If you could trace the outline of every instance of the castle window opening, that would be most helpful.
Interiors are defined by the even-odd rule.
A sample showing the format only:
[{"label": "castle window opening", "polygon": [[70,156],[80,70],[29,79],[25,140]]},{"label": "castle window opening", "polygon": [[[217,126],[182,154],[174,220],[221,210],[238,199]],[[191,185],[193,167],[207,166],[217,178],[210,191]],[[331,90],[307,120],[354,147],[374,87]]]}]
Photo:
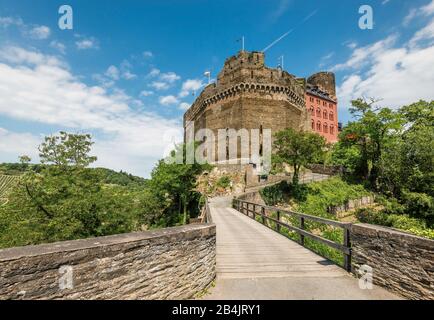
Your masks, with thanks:
[{"label": "castle window opening", "polygon": [[324,129],[324,133],[328,133],[328,126],[326,122],[323,127]]},{"label": "castle window opening", "polygon": [[329,120],[333,121],[334,120],[334,116],[333,112],[330,112],[329,116]]}]

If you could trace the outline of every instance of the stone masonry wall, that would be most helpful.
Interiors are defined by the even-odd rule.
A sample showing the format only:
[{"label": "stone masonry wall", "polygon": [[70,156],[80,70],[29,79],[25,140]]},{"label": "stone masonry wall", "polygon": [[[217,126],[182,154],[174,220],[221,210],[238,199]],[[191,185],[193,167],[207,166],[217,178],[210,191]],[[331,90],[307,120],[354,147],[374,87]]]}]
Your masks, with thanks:
[{"label": "stone masonry wall", "polygon": [[367,224],[354,224],[351,231],[353,269],[356,274],[362,265],[366,265],[373,268],[373,279],[374,283],[410,299],[434,299],[434,241],[405,233],[393,229]]},{"label": "stone masonry wall", "polygon": [[0,299],[174,299],[189,299],[209,285],[215,277],[216,225],[202,224],[135,233],[33,246],[0,250]]}]

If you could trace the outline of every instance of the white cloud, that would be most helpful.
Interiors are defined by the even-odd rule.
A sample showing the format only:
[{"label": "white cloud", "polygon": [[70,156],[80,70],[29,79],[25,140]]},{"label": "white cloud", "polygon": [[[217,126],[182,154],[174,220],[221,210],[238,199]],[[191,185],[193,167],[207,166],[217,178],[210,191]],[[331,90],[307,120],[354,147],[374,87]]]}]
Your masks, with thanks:
[{"label": "white cloud", "polygon": [[155,93],[152,91],[146,90],[142,90],[144,91],[141,91],[140,96],[147,97],[152,95]]},{"label": "white cloud", "polygon": [[23,26],[24,24],[21,18],[7,17],[0,17],[0,26],[3,27],[8,27],[13,25],[16,26]]},{"label": "white cloud", "polygon": [[432,1],[426,5],[419,8],[412,8],[404,19],[403,24],[405,25],[403,26],[408,26],[412,20],[413,21],[416,18],[422,16],[429,16],[433,14],[434,14],[434,0],[430,0]]},{"label": "white cloud", "polygon": [[148,85],[156,90],[166,90],[171,86],[168,83],[159,81],[154,81]]},{"label": "white cloud", "polygon": [[130,70],[127,70],[122,73],[122,77],[127,80],[131,80],[137,78],[137,75],[132,73]]},{"label": "white cloud", "polygon": [[62,43],[58,41],[54,40],[50,42],[50,47],[51,47],[57,50],[63,54],[67,53],[66,52],[66,46]]},{"label": "white cloud", "polygon": [[[43,124],[61,128],[68,131],[82,131],[94,133],[96,142],[93,152],[100,158],[95,165],[108,167],[117,170],[124,170],[141,175],[147,175],[157,160],[163,157],[166,146],[154,137],[164,137],[175,128],[183,128],[179,120],[165,119],[152,113],[135,110],[132,106],[140,105],[140,101],[135,100],[118,89],[110,92],[99,86],[88,86],[71,73],[65,62],[54,57],[16,47],[0,48],[0,114],[13,119]],[[24,140],[16,144],[26,145],[25,149],[8,151],[16,154],[14,159],[23,153],[32,153],[34,143],[40,136],[25,133]],[[11,139],[6,145],[1,145],[0,154],[0,159],[4,160],[4,149],[16,140]],[[7,132],[8,136],[15,137],[13,133]],[[182,141],[182,134],[175,136]],[[49,134],[53,132],[41,132],[41,134]],[[2,135],[6,136],[5,130]]]},{"label": "white cloud", "polygon": [[181,97],[185,97],[191,93],[189,92],[194,92],[200,89],[204,85],[201,79],[188,79],[183,83],[181,91],[179,95]]},{"label": "white cloud", "polygon": [[148,75],[148,77],[157,77],[161,73],[159,69],[156,68],[152,68]]},{"label": "white cloud", "polygon": [[409,45],[413,47],[418,45],[420,45],[422,40],[429,40],[434,39],[434,19],[432,19],[430,23],[422,29],[416,32],[410,41]]},{"label": "white cloud", "polygon": [[350,100],[362,97],[380,99],[379,105],[395,108],[423,99],[428,100],[434,100],[434,74],[433,70],[434,60],[434,44],[421,43],[428,37],[432,37],[432,33],[426,30],[432,30],[432,20],[427,26],[416,32],[412,39],[409,43],[399,46],[392,46],[396,37],[386,39],[360,49],[356,49],[348,61],[339,65],[336,70],[349,69],[353,72],[346,76],[338,89],[338,95],[341,107],[345,109],[350,105]]},{"label": "white cloud", "polygon": [[167,82],[172,83],[176,81],[181,79],[182,78],[175,73],[173,72],[167,72],[169,73],[164,73],[160,75],[160,79]]},{"label": "white cloud", "polygon": [[0,147],[1,161],[6,162],[17,162],[19,156],[23,155],[27,155],[31,157],[33,161],[38,160],[38,155],[37,146],[41,143],[41,139],[38,137],[29,133],[19,133],[11,132],[5,129],[0,127]]},{"label": "white cloud", "polygon": [[374,56],[383,51],[387,48],[392,46],[395,42],[398,36],[395,35],[391,35],[385,39],[364,47],[356,48],[353,52],[351,57],[345,63],[339,64],[335,66],[330,70],[337,71],[362,67],[364,64],[368,63],[371,56]]},{"label": "white cloud", "polygon": [[151,58],[153,57],[153,53],[150,51],[144,51],[143,53],[143,57],[147,58]]},{"label": "white cloud", "polygon": [[75,42],[77,49],[81,50],[94,49],[98,49],[99,47],[99,46],[96,40],[92,38],[84,38],[79,40],[78,40]]},{"label": "white cloud", "polygon": [[167,95],[169,96],[164,96],[160,97],[159,102],[160,104],[165,106],[179,104],[179,101],[175,96],[171,95]]},{"label": "white cloud", "polygon": [[119,78],[119,70],[116,66],[112,65],[111,66],[110,65],[105,73],[106,76],[114,80],[118,80]]},{"label": "white cloud", "polygon": [[432,1],[428,4],[422,7],[421,10],[422,14],[426,15],[427,16],[433,14],[434,14],[434,0],[430,0]]},{"label": "white cloud", "polygon": [[46,26],[36,26],[29,31],[29,34],[32,38],[40,40],[46,39],[50,36],[51,32],[50,28]]}]

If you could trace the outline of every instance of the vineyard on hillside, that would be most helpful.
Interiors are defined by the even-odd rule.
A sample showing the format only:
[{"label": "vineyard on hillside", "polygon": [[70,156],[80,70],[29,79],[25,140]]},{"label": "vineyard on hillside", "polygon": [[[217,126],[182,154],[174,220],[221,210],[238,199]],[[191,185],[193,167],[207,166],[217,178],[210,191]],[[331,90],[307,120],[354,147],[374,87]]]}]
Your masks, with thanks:
[{"label": "vineyard on hillside", "polygon": [[12,187],[18,182],[19,176],[0,175],[0,204],[3,203],[6,198],[7,193],[10,189]]}]

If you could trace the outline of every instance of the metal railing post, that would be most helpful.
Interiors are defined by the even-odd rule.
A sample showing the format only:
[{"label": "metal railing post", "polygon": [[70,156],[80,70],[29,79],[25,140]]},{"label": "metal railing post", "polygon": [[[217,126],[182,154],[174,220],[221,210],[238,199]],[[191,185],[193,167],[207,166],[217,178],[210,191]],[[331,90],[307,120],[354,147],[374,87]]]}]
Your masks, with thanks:
[{"label": "metal railing post", "polygon": [[351,262],[351,246],[350,231],[348,228],[344,228],[343,233],[344,231],[344,246],[348,248],[349,250],[349,254],[344,254],[344,267],[346,271],[350,272],[352,271]]},{"label": "metal railing post", "polygon": [[265,208],[263,207],[261,207],[262,222],[265,226]]},{"label": "metal railing post", "polygon": [[[304,217],[300,217],[300,229],[305,230],[305,219]],[[300,243],[303,247],[305,243],[305,236],[301,234],[300,235]]]},{"label": "metal railing post", "polygon": [[[281,214],[280,211],[277,211],[277,219],[280,223],[280,218]],[[278,222],[276,227],[278,232],[280,233],[281,227],[279,223]]]}]

